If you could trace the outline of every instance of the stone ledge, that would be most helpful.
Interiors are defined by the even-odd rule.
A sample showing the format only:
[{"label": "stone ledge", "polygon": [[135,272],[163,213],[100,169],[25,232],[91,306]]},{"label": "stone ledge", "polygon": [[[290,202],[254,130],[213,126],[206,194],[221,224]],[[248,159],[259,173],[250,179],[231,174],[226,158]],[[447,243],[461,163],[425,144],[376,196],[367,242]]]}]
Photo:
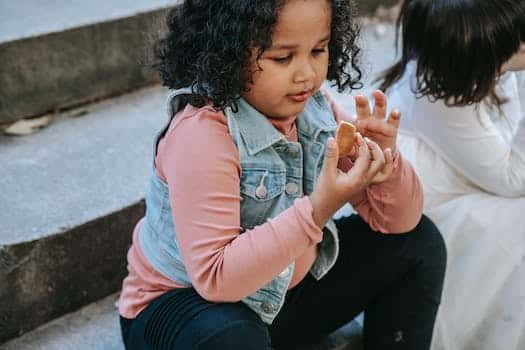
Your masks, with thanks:
[{"label": "stone ledge", "polygon": [[146,85],[158,82],[157,76],[148,66],[149,44],[156,36],[167,12],[166,8],[124,18],[66,30],[62,32],[45,34],[41,36],[0,43],[0,61],[2,65],[0,76],[0,123],[8,123],[25,117],[29,117],[72,107],[128,92]]},{"label": "stone ledge", "polygon": [[125,257],[131,241],[130,233],[134,225],[144,213],[144,204],[140,202],[121,210],[67,231],[38,240],[10,246],[3,246],[0,250],[0,278],[2,285],[0,289],[0,343],[9,339],[20,335],[42,324],[91,302],[98,300],[119,289],[127,271]]}]

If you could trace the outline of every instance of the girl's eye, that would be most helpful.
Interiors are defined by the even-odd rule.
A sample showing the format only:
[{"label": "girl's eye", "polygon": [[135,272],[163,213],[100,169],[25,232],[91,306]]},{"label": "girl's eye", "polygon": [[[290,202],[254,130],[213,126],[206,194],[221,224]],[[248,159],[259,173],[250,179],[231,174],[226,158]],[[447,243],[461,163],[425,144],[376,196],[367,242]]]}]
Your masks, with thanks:
[{"label": "girl's eye", "polygon": [[326,52],[326,48],[324,46],[323,48],[311,50],[313,51],[311,52],[315,55],[316,55]]},{"label": "girl's eye", "polygon": [[278,63],[285,63],[291,59],[291,56],[287,56],[283,57],[276,57],[272,58],[272,60]]}]

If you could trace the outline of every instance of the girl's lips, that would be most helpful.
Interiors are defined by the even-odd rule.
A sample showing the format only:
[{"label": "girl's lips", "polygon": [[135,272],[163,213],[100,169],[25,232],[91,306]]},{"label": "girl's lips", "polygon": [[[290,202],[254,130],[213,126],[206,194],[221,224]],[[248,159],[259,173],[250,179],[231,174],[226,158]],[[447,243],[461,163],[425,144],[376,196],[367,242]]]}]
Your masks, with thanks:
[{"label": "girl's lips", "polygon": [[303,102],[307,100],[310,94],[310,91],[305,91],[298,94],[292,95],[288,95],[289,98],[296,102]]}]

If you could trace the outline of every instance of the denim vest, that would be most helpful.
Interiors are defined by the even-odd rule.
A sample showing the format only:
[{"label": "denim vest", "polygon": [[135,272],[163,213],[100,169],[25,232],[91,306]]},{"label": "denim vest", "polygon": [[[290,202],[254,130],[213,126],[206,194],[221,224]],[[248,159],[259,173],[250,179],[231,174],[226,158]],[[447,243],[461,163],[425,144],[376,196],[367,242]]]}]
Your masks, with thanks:
[{"label": "denim vest", "polygon": [[[322,166],[326,141],[329,136],[334,136],[336,123],[330,108],[319,91],[308,102],[304,110],[297,118],[298,142],[289,142],[266,118],[243,99],[238,100],[238,110],[225,109],[225,114],[232,139],[237,147],[241,168],[240,192],[242,199],[240,206],[241,226],[243,230],[248,230],[278,215],[293,204],[294,200],[311,193]],[[145,195],[146,207],[146,215],[139,232],[139,242],[144,255],[154,268],[168,278],[179,284],[191,287],[191,282],[182,261],[175,233],[177,228],[172,216],[167,185],[152,171]],[[283,305],[286,293],[294,271],[293,262],[271,281],[260,289],[242,300],[246,305],[256,312],[265,323],[271,324]],[[322,278],[334,264],[337,258],[339,249],[338,234],[334,223],[331,219],[324,228],[323,240],[318,246],[318,254],[310,272],[316,279]],[[173,115],[181,108],[178,96],[189,93],[189,89],[182,89],[173,92],[168,101],[169,115]]]}]

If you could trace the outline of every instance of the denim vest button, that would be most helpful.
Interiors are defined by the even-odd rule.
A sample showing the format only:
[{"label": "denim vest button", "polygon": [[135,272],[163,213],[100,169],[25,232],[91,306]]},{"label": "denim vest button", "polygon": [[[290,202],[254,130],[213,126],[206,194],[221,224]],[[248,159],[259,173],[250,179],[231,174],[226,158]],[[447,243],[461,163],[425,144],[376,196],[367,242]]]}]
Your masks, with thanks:
[{"label": "denim vest button", "polygon": [[274,307],[273,305],[269,303],[263,302],[261,305],[263,312],[267,313],[271,313],[273,311]]},{"label": "denim vest button", "polygon": [[267,190],[265,186],[263,185],[261,185],[256,188],[255,195],[258,197],[256,198],[262,199],[266,197],[267,195]]},{"label": "denim vest button", "polygon": [[298,185],[296,183],[290,182],[291,183],[287,183],[285,187],[285,192],[290,195],[296,194],[298,191]]}]

